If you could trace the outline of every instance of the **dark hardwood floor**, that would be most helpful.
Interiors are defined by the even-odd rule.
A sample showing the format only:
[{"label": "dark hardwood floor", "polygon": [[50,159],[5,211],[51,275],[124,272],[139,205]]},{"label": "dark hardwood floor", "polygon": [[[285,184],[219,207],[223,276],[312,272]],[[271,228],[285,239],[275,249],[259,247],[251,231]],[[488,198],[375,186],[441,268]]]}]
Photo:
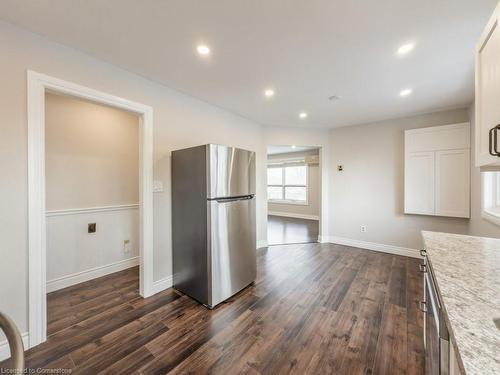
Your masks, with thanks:
[{"label": "dark hardwood floor", "polygon": [[156,374],[330,374],[423,374],[423,320],[417,306],[422,297],[422,277],[418,270],[418,260],[337,245],[315,243],[283,247],[277,246],[258,250],[258,276],[255,284],[211,311],[171,289],[144,300],[138,294],[138,268],[121,272],[50,294],[48,298],[50,335],[47,342],[27,351],[27,365],[31,368],[70,368],[73,373],[96,374],[100,373],[119,374],[139,373]]},{"label": "dark hardwood floor", "polygon": [[317,242],[319,233],[319,220],[312,220],[268,215],[268,241],[269,245],[280,245],[287,244],[306,243]]}]

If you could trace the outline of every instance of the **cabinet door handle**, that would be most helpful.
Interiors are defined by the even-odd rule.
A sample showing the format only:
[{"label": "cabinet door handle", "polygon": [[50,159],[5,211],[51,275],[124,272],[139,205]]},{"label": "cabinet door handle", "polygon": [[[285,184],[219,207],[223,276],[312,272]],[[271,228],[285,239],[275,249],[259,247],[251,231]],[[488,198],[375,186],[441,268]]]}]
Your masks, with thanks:
[{"label": "cabinet door handle", "polygon": [[426,264],[419,264],[419,268],[421,272],[425,273],[427,272],[427,268]]},{"label": "cabinet door handle", "polygon": [[492,149],[493,143],[493,132],[495,129],[496,128],[491,128],[489,131],[489,154],[492,156],[497,156],[493,153]]},{"label": "cabinet door handle", "polygon": [[500,128],[500,124],[490,129],[489,134],[489,151],[490,155],[500,157],[500,153],[497,148],[498,145],[497,132]]},{"label": "cabinet door handle", "polygon": [[500,124],[492,128],[494,129],[493,134],[493,145],[494,152],[496,155],[496,156],[500,157],[500,153],[497,148],[498,142],[497,138],[498,132],[498,131],[500,128]]}]

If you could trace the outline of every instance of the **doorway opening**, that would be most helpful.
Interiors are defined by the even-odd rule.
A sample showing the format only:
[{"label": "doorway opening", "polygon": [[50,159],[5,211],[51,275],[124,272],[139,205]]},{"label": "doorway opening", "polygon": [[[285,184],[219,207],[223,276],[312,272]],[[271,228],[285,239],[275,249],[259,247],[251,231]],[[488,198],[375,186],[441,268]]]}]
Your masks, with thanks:
[{"label": "doorway opening", "polygon": [[[47,293],[83,281],[99,277],[108,278],[113,271],[140,273],[127,279],[137,291],[137,278],[139,282],[138,294],[146,298],[154,293],[153,278],[153,170],[153,111],[150,107],[99,91],[28,70],[28,201],[29,297],[28,301],[29,347],[35,346],[47,340]],[[98,107],[102,110],[123,111],[135,121],[134,133],[136,145],[134,178],[136,186],[131,191],[124,188],[122,183],[100,189],[102,179],[118,179],[127,175],[131,168],[127,165],[115,173],[105,169],[113,165],[107,147],[100,147],[103,135],[90,136],[90,129],[97,130],[91,116],[88,129],[81,125],[81,134],[51,139],[61,143],[53,149],[48,143],[51,130],[46,128],[46,120],[50,115],[51,108],[46,107],[53,94],[57,100],[72,100]],[[89,203],[95,192],[113,197],[119,195],[126,190],[131,203],[99,203],[96,207]],[[97,214],[121,215],[126,210],[129,217],[123,220],[136,229],[124,230],[113,226],[121,221],[115,217],[91,221],[88,215]],[[94,252],[95,248],[106,250],[110,237],[121,259],[104,252]],[[80,140],[87,137],[88,154],[82,153]],[[66,254],[75,243],[79,253],[72,258]],[[105,237],[105,242],[97,235],[101,231],[114,234]],[[80,238],[72,241],[66,238],[73,231]],[[84,207],[78,207],[69,199],[82,200]],[[67,176],[57,176],[62,170],[71,171]],[[88,293],[96,293],[98,288],[87,287]],[[74,224],[68,217],[73,215],[78,216]],[[70,174],[76,172],[88,172],[76,177]],[[55,259],[57,268],[47,264]],[[74,297],[81,300],[81,296],[70,293]],[[66,324],[63,318],[58,326]],[[115,161],[124,156],[118,152],[119,156]],[[68,121],[61,121],[62,126]]]},{"label": "doorway opening", "polygon": [[268,233],[268,245],[279,245],[318,242],[320,231],[321,209],[321,176],[320,147],[291,145],[289,146],[269,146],[267,150],[267,161]]},{"label": "doorway opening", "polygon": [[46,223],[47,335],[49,336],[68,328],[93,315],[101,308],[109,308],[122,300],[116,296],[126,293],[139,296],[139,133],[140,117],[135,113],[67,95],[45,91],[45,155]]}]

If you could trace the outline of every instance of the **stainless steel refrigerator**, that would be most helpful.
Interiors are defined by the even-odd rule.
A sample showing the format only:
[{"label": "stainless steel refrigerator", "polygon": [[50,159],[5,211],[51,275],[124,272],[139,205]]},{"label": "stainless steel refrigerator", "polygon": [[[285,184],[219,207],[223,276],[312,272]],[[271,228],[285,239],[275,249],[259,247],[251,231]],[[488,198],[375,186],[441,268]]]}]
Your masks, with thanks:
[{"label": "stainless steel refrigerator", "polygon": [[207,306],[212,308],[243,289],[254,281],[256,276],[256,236],[255,201],[255,153],[247,150],[219,145],[210,144],[172,152],[172,210],[174,287]]}]

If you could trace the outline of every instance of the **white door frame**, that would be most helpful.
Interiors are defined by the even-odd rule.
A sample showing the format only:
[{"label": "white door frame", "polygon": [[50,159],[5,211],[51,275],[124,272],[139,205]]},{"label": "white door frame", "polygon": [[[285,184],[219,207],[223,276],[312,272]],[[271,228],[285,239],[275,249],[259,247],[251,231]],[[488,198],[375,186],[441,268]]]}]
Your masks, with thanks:
[{"label": "white door frame", "polygon": [[28,69],[27,77],[28,143],[28,206],[29,290],[28,310],[29,328],[29,346],[32,347],[46,341],[47,332],[46,293],[46,222],[45,189],[45,94],[47,90],[80,98],[126,110],[136,113],[140,116],[140,179],[139,198],[140,218],[140,293],[144,298],[153,294],[153,137],[153,112],[152,107],[137,103],[109,94],[32,71]]}]

